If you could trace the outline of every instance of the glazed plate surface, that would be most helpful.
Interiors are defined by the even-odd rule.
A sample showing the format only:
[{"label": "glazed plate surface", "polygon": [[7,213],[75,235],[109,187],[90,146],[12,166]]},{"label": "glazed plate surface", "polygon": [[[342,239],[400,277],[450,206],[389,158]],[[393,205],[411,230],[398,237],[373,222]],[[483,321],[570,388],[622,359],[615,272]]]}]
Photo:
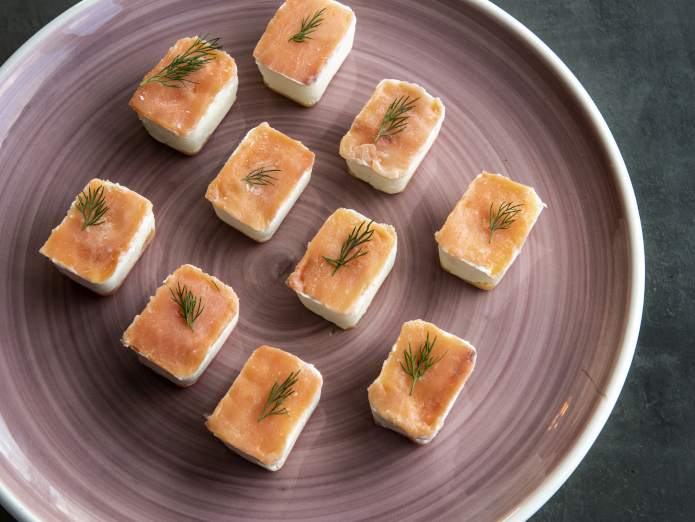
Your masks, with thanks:
[{"label": "glazed plate surface", "polygon": [[[4,503],[17,516],[32,520],[526,520],[570,475],[593,442],[615,403],[632,359],[642,307],[644,266],[641,231],[630,180],[614,141],[588,95],[555,56],[519,24],[488,2],[353,1],[358,26],[353,49],[317,106],[307,109],[265,88],[251,53],[280,1],[97,1],[78,4],[29,42],[0,71],[0,226],[4,234],[0,263],[0,487]],[[205,429],[204,420],[227,390],[252,352],[264,343],[285,350],[316,366],[325,378],[321,401],[282,470],[273,474],[237,457]],[[229,283],[240,297],[240,323],[196,385],[182,390],[145,367],[118,340],[166,276],[186,262]],[[469,341],[478,351],[477,366],[437,437],[423,448],[373,423],[365,390],[377,375],[404,322],[420,318]],[[127,103],[141,79],[177,39],[202,33],[218,37],[239,68],[239,98],[200,154],[189,158],[151,139]],[[154,202],[156,237],[115,295],[103,298],[66,279],[38,251],[78,193],[94,176],[122,184]],[[399,248],[395,266],[356,329],[344,332],[307,310],[284,283],[325,218],[342,206],[396,227]],[[440,269],[434,236],[469,184],[484,169],[533,187],[547,205],[519,257],[495,291],[480,291]],[[263,122],[304,143],[317,156],[310,184],[269,243],[257,244],[219,220],[203,194],[247,131]],[[437,140],[403,194],[387,195],[350,176],[337,148],[352,121],[383,77],[417,82],[443,101],[447,115]]]}]

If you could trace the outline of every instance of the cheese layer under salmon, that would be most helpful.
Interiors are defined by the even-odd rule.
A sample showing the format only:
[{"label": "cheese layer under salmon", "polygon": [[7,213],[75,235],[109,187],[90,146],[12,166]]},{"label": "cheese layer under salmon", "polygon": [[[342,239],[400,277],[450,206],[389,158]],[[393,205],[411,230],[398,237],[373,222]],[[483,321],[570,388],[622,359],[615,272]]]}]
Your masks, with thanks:
[{"label": "cheese layer under salmon", "polygon": [[[246,458],[274,470],[281,466],[299,434],[318,402],[323,382],[321,375],[313,366],[282,350],[262,345],[252,354],[229,390],[206,422],[208,429],[232,448],[239,451]],[[299,371],[297,382],[292,386],[293,392],[278,409],[286,408],[290,414],[270,415],[258,421],[264,409],[274,383],[282,384],[290,374]]]},{"label": "cheese layer under salmon", "polygon": [[[476,360],[476,350],[467,342],[440,329],[435,325],[419,320],[405,322],[396,342],[383,365],[380,375],[368,389],[368,397],[375,419],[378,424],[391,428],[414,441],[423,444],[430,441],[442,427],[446,416],[474,368]],[[415,359],[420,346],[426,342],[428,332],[430,343],[435,342],[430,355],[433,360],[442,357],[436,364],[431,366],[415,384],[412,395],[410,395],[413,378],[402,369],[401,364],[406,367],[404,351],[411,347]]]},{"label": "cheese layer under salmon", "polygon": [[[341,248],[354,228],[363,223],[362,233],[370,220],[352,210],[342,208],[335,211],[327,220],[309,244],[306,252],[286,283],[290,288],[307,296],[332,310],[344,315],[352,314],[360,305],[363,296],[382,273],[385,266],[389,263],[393,264],[397,240],[396,232],[392,226],[374,223],[370,227],[374,232],[369,242],[364,244],[362,252],[369,253],[351,261],[345,266],[337,270],[323,258],[340,259]],[[352,253],[357,253],[357,248]]]},{"label": "cheese layer under salmon", "polygon": [[[285,205],[294,203],[304,187],[299,186],[305,176],[310,176],[314,161],[314,154],[298,141],[292,139],[272,128],[265,122],[248,132],[216,178],[212,181],[207,190],[206,197],[217,209],[221,209],[234,218],[255,231],[265,231],[272,225],[279,213],[285,210],[282,217],[290,210]],[[263,167],[276,171],[266,173],[274,179],[266,178],[266,184],[252,184],[242,179]]]},{"label": "cheese layer under salmon", "polygon": [[[208,354],[223,333],[229,334],[229,325],[238,318],[239,300],[233,289],[216,278],[206,274],[196,267],[189,265],[183,265],[168,277],[150,300],[143,312],[137,316],[124,334],[122,343],[181,381],[196,373],[203,363],[209,363]],[[203,311],[193,323],[193,332],[181,315],[182,309],[172,298],[172,289],[175,295],[179,284],[190,290],[195,298],[200,298]]]},{"label": "cheese layer under salmon", "polygon": [[[192,82],[178,88],[168,87],[154,81],[138,87],[129,104],[137,112],[154,123],[180,136],[189,136],[195,131],[221,91],[237,76],[237,69],[234,59],[222,50],[211,51],[215,58],[202,68],[185,78]],[[177,55],[182,55],[195,43],[196,38],[183,38],[176,43],[159,63],[143,79],[148,79],[169,65]]]},{"label": "cheese layer under salmon", "polygon": [[[396,80],[382,80],[367,103],[355,119],[349,131],[342,139],[340,145],[340,155],[347,160],[349,169],[352,174],[371,183],[378,189],[391,193],[401,192],[437,136],[445,114],[444,106],[439,98],[434,98],[418,85]],[[382,136],[375,142],[390,104],[401,99],[405,101],[407,96],[407,102],[413,102],[413,109],[404,113],[402,117],[407,117],[405,129],[391,137]],[[370,172],[360,173],[360,167],[372,172],[375,177],[370,177]]]},{"label": "cheese layer under salmon", "polygon": [[[351,9],[337,2],[330,0],[287,0],[278,10],[255,48],[253,55],[259,64],[298,83],[307,85],[315,82],[338,49],[354,22],[355,15]],[[315,31],[307,35],[311,38],[302,43],[291,41],[291,37],[299,33],[304,19],[312,20],[314,14],[325,8],[325,12],[320,16],[324,20],[317,26]]]},{"label": "cheese layer under salmon", "polygon": [[[463,278],[482,288],[487,289],[494,286],[504,274],[519,253],[531,229],[545,205],[540,199],[533,188],[520,184],[500,175],[482,172],[470,185],[461,199],[448,217],[442,229],[435,234],[435,238],[441,250],[468,264],[480,272],[477,282],[473,274]],[[491,231],[490,211],[492,205],[493,217],[503,202],[519,206],[520,212],[513,216],[514,222],[506,229],[496,229],[490,239]]]},{"label": "cheese layer under salmon", "polygon": [[[92,194],[103,185],[103,196],[108,209],[99,221],[104,221],[101,225],[88,226],[82,230],[86,220],[76,206],[79,199],[75,199],[62,223],[52,231],[51,235],[40,251],[58,266],[76,274],[82,278],[98,285],[105,282],[115,274],[120,262],[132,252],[134,257],[120,279],[122,280],[151,239],[154,233],[154,218],[152,214],[152,204],[145,198],[126,188],[108,181],[92,179],[84,190],[85,196],[91,188]],[[143,227],[148,219],[152,222],[148,226]]]}]

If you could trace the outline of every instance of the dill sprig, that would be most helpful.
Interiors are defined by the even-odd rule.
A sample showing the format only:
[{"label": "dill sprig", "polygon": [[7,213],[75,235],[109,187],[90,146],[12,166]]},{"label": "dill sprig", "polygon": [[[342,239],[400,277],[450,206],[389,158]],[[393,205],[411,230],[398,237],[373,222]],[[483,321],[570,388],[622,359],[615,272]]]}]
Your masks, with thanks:
[{"label": "dill sprig", "polygon": [[396,135],[405,129],[408,123],[407,122],[410,116],[404,116],[402,115],[411,110],[415,107],[414,103],[421,98],[419,97],[409,101],[410,96],[403,96],[394,100],[389,106],[383,118],[381,126],[377,135],[374,141],[375,143],[381,136],[395,138],[400,137]]},{"label": "dill sprig", "polygon": [[[370,241],[375,229],[370,230],[370,226],[374,221],[370,221],[363,233],[362,228],[366,221],[362,221],[358,227],[353,227],[352,231],[342,246],[339,259],[334,259],[322,256],[329,264],[335,268],[332,274],[332,277],[340,267],[348,267],[348,263],[359,257],[365,256],[370,251],[362,252],[362,245]],[[350,255],[353,250],[358,247],[357,253]]]},{"label": "dill sprig", "polygon": [[251,185],[275,185],[271,180],[276,180],[278,179],[266,173],[269,172],[281,172],[281,169],[275,169],[269,166],[265,166],[254,170],[249,173],[246,177],[242,178],[242,181],[247,181]]},{"label": "dill sprig", "polygon": [[[181,86],[188,88],[186,82],[193,84],[199,83],[188,79],[188,76],[201,69],[210,62],[215,59],[214,52],[222,47],[218,45],[219,37],[206,41],[207,35],[203,37],[198,36],[194,42],[187,51],[181,55],[176,55],[170,64],[163,69],[141,83],[140,87],[150,82],[158,82],[166,87],[180,88]],[[180,85],[176,84],[177,81]]]},{"label": "dill sprig", "polygon": [[88,226],[97,226],[102,224],[106,221],[99,221],[110,208],[105,207],[104,186],[100,185],[93,193],[90,186],[86,195],[84,191],[78,195],[78,201],[75,206],[84,218],[84,225],[81,230],[83,230]]},{"label": "dill sprig", "polygon": [[169,287],[173,299],[181,308],[179,315],[185,319],[187,324],[194,333],[193,324],[195,321],[201,314],[205,310],[203,305],[201,309],[202,298],[195,298],[190,288],[189,290],[185,284],[182,288],[180,282],[177,282],[177,288],[176,293]]},{"label": "dill sprig", "polygon": [[490,207],[490,219],[491,231],[489,241],[490,244],[493,233],[497,230],[508,229],[512,223],[516,220],[515,217],[521,211],[520,207],[524,204],[513,205],[513,202],[507,203],[503,202],[499,207],[497,213],[493,213],[493,209],[494,201]]},{"label": "dill sprig", "polygon": [[314,13],[313,17],[309,21],[309,16],[302,20],[302,24],[300,32],[291,37],[288,41],[293,41],[297,43],[304,43],[308,40],[313,39],[307,35],[316,31],[316,29],[324,19],[321,17],[325,11],[325,8],[324,8]]},{"label": "dill sprig", "polygon": [[[294,393],[292,386],[297,382],[299,374],[301,370],[297,370],[296,374],[291,373],[283,383],[279,385],[277,378],[271,390],[263,410],[258,419],[258,422],[271,415],[279,415],[286,414],[290,416],[289,410],[286,407],[280,408],[287,398]],[[271,407],[270,411],[267,410]]]},{"label": "dill sprig", "polygon": [[410,341],[408,351],[404,350],[405,367],[401,361],[399,362],[404,372],[413,378],[410,395],[412,395],[416,381],[420,379],[427,371],[431,367],[442,359],[448,353],[448,349],[443,355],[435,359],[431,359],[431,353],[436,341],[437,335],[430,345],[429,339],[429,332],[428,330],[425,344],[421,344],[415,358],[413,357],[412,348]]}]

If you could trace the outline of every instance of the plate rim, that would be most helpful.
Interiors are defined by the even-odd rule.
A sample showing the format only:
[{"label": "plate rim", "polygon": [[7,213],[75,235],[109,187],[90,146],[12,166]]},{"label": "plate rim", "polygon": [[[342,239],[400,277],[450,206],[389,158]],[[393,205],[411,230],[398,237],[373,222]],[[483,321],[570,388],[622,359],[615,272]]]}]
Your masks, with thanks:
[{"label": "plate rim", "polygon": [[[589,422],[570,450],[551,473],[510,513],[504,518],[504,522],[514,522],[526,520],[542,507],[566,481],[586,455],[606,423],[615,405],[626,380],[633,358],[639,333],[644,305],[645,267],[644,244],[640,217],[633,186],[626,165],[615,140],[598,108],[586,90],[564,62],[535,34],[510,14],[488,0],[458,0],[463,4],[468,4],[490,18],[530,47],[557,75],[560,82],[585,112],[591,127],[605,148],[611,163],[612,173],[626,217],[631,263],[631,275],[628,288],[630,293],[622,344],[619,350],[614,370],[607,383],[602,400],[598,404]],[[44,40],[84,10],[104,0],[82,0],[47,24],[16,50],[0,68],[0,81],[7,77],[22,59]],[[36,522],[41,521],[30,508],[18,499],[0,476],[0,503],[18,520]]]},{"label": "plate rim", "polygon": [[488,0],[464,0],[492,17],[513,34],[528,44],[557,73],[560,80],[586,113],[590,124],[604,146],[611,162],[612,170],[626,217],[632,268],[629,290],[630,294],[622,345],[619,351],[614,371],[607,383],[602,400],[581,435],[556,468],[546,478],[504,521],[514,522],[527,520],[550,499],[553,494],[562,486],[586,455],[606,423],[622,390],[633,359],[640,328],[644,302],[645,270],[644,244],[641,223],[634,190],[624,160],[615,140],[597,106],[576,77],[562,60],[534,33],[511,15]]}]

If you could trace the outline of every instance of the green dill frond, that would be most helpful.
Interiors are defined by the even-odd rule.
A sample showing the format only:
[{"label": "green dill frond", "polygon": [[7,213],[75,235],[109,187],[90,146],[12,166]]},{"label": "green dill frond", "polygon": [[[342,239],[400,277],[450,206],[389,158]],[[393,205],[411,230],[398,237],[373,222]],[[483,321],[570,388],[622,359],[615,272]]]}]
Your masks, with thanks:
[{"label": "green dill frond", "polygon": [[[362,233],[362,228],[366,221],[362,221],[358,227],[353,227],[352,231],[342,246],[339,259],[334,259],[322,256],[329,264],[335,268],[332,274],[332,277],[340,267],[348,267],[348,263],[357,258],[367,255],[370,251],[362,252],[362,245],[370,241],[375,229],[370,230],[373,221],[368,222],[366,229]],[[353,249],[360,247],[354,254],[350,255]]]},{"label": "green dill frond", "polygon": [[110,208],[105,207],[104,186],[100,184],[93,193],[90,186],[86,195],[84,191],[78,195],[78,200],[76,204],[76,208],[84,216],[84,224],[82,230],[89,226],[96,226],[101,225],[106,221],[99,221]]},{"label": "green dill frond", "polygon": [[421,98],[419,97],[409,101],[410,96],[402,96],[394,100],[389,106],[385,114],[379,131],[374,141],[375,143],[381,137],[399,138],[398,134],[407,128],[407,121],[410,116],[402,116],[411,110],[415,107],[414,103]]},{"label": "green dill frond", "polygon": [[415,384],[432,366],[444,358],[444,356],[448,353],[448,349],[443,355],[435,359],[431,359],[431,353],[436,341],[437,337],[436,335],[431,344],[429,341],[429,330],[425,343],[420,345],[418,352],[413,356],[412,347],[409,342],[408,350],[404,350],[404,355],[405,365],[400,360],[399,362],[404,372],[413,378],[410,395],[412,395]]},{"label": "green dill frond", "polygon": [[300,371],[299,369],[294,375],[293,371],[282,384],[278,384],[277,378],[272,388],[263,410],[258,419],[258,422],[271,415],[279,415],[286,414],[290,416],[289,410],[286,407],[280,408],[287,398],[294,393],[292,386],[297,382]]},{"label": "green dill frond", "polygon": [[157,82],[166,87],[178,88],[183,87],[188,88],[187,83],[194,84],[199,83],[186,78],[206,65],[216,58],[214,52],[222,47],[218,44],[219,38],[215,38],[210,40],[206,40],[207,34],[204,37],[198,36],[190,48],[181,55],[176,55],[170,64],[163,69],[141,83],[140,87],[150,82]]},{"label": "green dill frond", "polygon": [[309,21],[309,16],[302,20],[301,30],[287,41],[293,41],[297,43],[304,43],[308,40],[313,39],[307,35],[315,32],[317,28],[324,19],[321,17],[325,11],[325,8],[324,8],[314,13],[313,17]]}]

